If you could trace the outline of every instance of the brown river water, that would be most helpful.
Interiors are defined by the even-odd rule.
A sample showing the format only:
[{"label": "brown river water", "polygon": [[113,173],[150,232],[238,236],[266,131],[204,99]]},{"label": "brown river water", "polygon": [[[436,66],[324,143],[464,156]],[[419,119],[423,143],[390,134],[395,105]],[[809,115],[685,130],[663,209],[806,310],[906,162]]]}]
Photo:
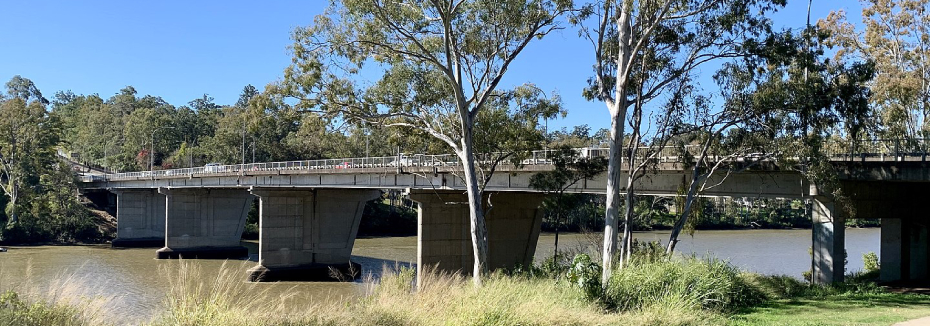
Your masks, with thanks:
[{"label": "brown river water", "polygon": [[[0,290],[20,285],[45,284],[71,276],[70,283],[83,289],[82,293],[113,298],[107,310],[118,311],[126,323],[150,320],[162,310],[169,279],[160,273],[177,267],[178,261],[155,260],[155,249],[112,249],[107,245],[90,246],[60,246],[14,247],[0,255]],[[683,235],[677,249],[679,253],[724,259],[745,270],[768,274],[785,274],[799,278],[802,272],[810,268],[808,249],[811,244],[811,230],[730,230],[726,231],[699,231],[693,236]],[[353,251],[353,261],[362,264],[364,274],[373,273],[376,278],[383,266],[409,266],[416,261],[416,237],[358,238]],[[360,283],[302,282],[283,282],[259,285],[272,293],[291,294],[307,300],[331,300],[360,295],[364,289]],[[848,255],[848,272],[863,269],[862,254],[868,252],[879,252],[880,230],[876,228],[864,229],[847,229],[846,244]],[[559,247],[576,251],[598,250],[601,234],[561,234]],[[205,280],[214,280],[224,262],[216,260],[193,260]],[[536,260],[552,256],[554,235],[542,234],[537,247]],[[255,265],[257,243],[243,243],[250,248],[253,261],[232,261],[225,264],[243,271]],[[668,232],[636,232],[635,237],[643,241],[668,240]]]}]

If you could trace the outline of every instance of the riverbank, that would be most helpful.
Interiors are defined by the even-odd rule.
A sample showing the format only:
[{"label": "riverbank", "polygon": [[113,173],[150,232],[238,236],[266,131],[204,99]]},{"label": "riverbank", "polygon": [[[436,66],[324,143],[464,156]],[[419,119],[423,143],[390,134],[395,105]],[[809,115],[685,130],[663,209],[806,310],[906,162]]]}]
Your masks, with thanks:
[{"label": "riverbank", "polygon": [[[21,282],[21,276],[28,273],[34,276],[31,282],[40,285],[48,281],[61,278],[63,272],[82,275],[81,284],[87,288],[106,288],[108,294],[117,298],[110,304],[136,319],[127,322],[137,323],[152,318],[165,310],[164,301],[169,283],[158,271],[177,268],[178,261],[154,259],[156,249],[148,248],[113,249],[106,245],[92,246],[60,246],[12,247],[8,253],[0,253],[0,284]],[[677,250],[684,256],[713,257],[724,259],[744,271],[770,275],[784,274],[800,279],[803,271],[810,269],[810,230],[743,230],[739,231],[699,231],[693,236],[682,237]],[[362,265],[363,275],[370,273],[377,278],[384,266],[412,266],[416,262],[417,237],[357,238],[352,254],[352,260]],[[365,295],[363,285],[356,283],[316,282],[260,284],[259,289],[276,294],[294,296],[310,301],[338,300]],[[852,229],[847,231],[848,271],[863,270],[862,253],[880,251],[880,232],[876,229]],[[559,242],[560,251],[572,254],[583,252],[594,254],[600,251],[602,236],[595,234],[561,234]],[[553,254],[554,235],[541,233],[536,250],[536,262],[540,264]],[[206,279],[215,278],[224,262],[216,260],[191,260],[204,272],[198,276]],[[250,251],[251,261],[236,261],[228,263],[245,270],[257,265],[257,242],[242,242]],[[638,241],[668,241],[668,232],[637,232],[633,234]],[[239,275],[242,281],[246,275]]]},{"label": "riverbank", "polygon": [[[379,279],[368,279],[361,284],[363,295],[336,300],[314,300],[268,291],[262,284],[240,282],[244,266],[224,264],[212,279],[201,278],[198,264],[179,262],[173,270],[162,269],[158,273],[169,281],[165,310],[151,319],[137,323],[154,326],[201,325],[524,325],[886,325],[930,315],[930,295],[890,293],[864,280],[840,287],[811,288],[792,278],[762,276],[742,272],[722,262],[690,259],[677,259],[670,262],[648,262],[616,272],[605,293],[591,293],[578,283],[580,278],[599,276],[549,270],[511,274],[497,273],[487,278],[481,287],[474,287],[469,279],[454,275],[430,273],[424,274],[422,287],[413,288],[415,276],[410,268],[390,269]],[[78,291],[82,277],[72,275],[49,287],[38,287],[24,283],[17,286],[0,285],[0,325],[128,325],[122,311],[110,305],[106,295]]]}]

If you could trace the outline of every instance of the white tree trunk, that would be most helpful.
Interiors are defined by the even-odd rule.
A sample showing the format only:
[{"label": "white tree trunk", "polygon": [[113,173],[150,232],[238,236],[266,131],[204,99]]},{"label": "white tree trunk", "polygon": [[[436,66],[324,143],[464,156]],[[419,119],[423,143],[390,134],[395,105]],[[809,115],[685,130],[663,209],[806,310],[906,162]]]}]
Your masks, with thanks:
[{"label": "white tree trunk", "polygon": [[470,224],[474,264],[473,267],[473,281],[476,286],[480,286],[482,277],[487,268],[488,252],[488,245],[487,230],[482,203],[482,193],[478,185],[478,180],[475,163],[472,135],[469,131],[465,135],[462,140],[462,150],[459,156],[463,163],[464,171],[464,176],[467,188],[467,193],[469,202]]},{"label": "white tree trunk", "polygon": [[605,287],[613,268],[613,261],[617,251],[619,224],[619,212],[621,201],[620,194],[621,182],[621,178],[623,170],[622,161],[622,150],[626,108],[625,101],[618,99],[618,102],[624,102],[620,107],[618,116],[613,116],[611,124],[611,139],[609,149],[609,161],[607,174],[605,228],[604,233],[604,243],[602,257],[602,283]]},{"label": "white tree trunk", "polygon": [[612,271],[614,258],[617,252],[621,178],[623,168],[622,163],[622,152],[624,133],[628,103],[626,91],[626,74],[631,56],[630,40],[632,36],[629,28],[631,17],[625,1],[620,7],[620,16],[617,21],[618,29],[618,59],[616,77],[616,82],[613,101],[608,101],[608,108],[612,116],[611,127],[610,155],[609,159],[606,198],[605,228],[602,261],[602,286],[606,287]]},{"label": "white tree trunk", "polygon": [[628,264],[631,256],[632,248],[632,230],[633,208],[634,195],[633,190],[633,182],[634,180],[632,171],[628,171],[630,172],[627,179],[627,189],[624,198],[624,230],[623,243],[621,249],[619,268],[622,268]]},{"label": "white tree trunk", "polygon": [[9,204],[11,208],[11,211],[9,223],[14,223],[18,222],[17,208],[18,190],[15,181],[12,181],[11,186],[12,190],[11,191],[11,200]]}]

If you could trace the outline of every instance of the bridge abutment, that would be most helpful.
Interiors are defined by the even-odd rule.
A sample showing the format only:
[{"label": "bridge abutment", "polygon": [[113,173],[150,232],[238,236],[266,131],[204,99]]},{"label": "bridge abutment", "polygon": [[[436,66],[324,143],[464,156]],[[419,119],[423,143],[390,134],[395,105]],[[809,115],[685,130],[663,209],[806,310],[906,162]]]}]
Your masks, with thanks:
[{"label": "bridge abutment", "polygon": [[240,244],[241,237],[253,198],[247,191],[232,189],[195,189],[159,188],[158,192],[165,195],[166,201],[165,247],[157,251],[157,259],[185,258],[218,259],[240,258],[248,256],[248,250]]},{"label": "bridge abutment", "polygon": [[359,265],[350,261],[351,254],[363,211],[367,202],[380,196],[380,190],[364,189],[291,189],[253,188],[250,192],[260,198],[259,251],[260,265],[249,271],[249,281],[312,280],[353,280],[361,275],[361,269]]},{"label": "bridge abutment", "polygon": [[117,197],[117,237],[111,242],[112,247],[160,247],[165,245],[165,196],[159,193],[154,189],[110,189]]},{"label": "bridge abutment", "polygon": [[[461,192],[419,190],[411,192],[410,198],[418,203],[418,244],[417,259],[418,279],[426,267],[435,271],[470,274],[473,269],[473,255],[467,195]],[[486,193],[484,198],[489,251],[488,268],[492,270],[517,266],[528,266],[532,264],[541,227],[542,213],[539,207],[544,198],[544,194],[534,193],[498,192]]]}]

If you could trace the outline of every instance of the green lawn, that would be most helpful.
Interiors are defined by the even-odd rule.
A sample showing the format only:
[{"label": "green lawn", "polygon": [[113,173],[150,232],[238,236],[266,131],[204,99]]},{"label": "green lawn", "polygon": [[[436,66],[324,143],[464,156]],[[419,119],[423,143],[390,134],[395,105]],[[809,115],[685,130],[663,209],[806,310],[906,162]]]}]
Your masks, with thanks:
[{"label": "green lawn", "polygon": [[926,316],[930,316],[930,295],[908,294],[880,293],[882,294],[851,294],[829,295],[820,297],[776,300],[760,306],[748,309],[731,317],[731,325],[890,325],[899,322]]}]

